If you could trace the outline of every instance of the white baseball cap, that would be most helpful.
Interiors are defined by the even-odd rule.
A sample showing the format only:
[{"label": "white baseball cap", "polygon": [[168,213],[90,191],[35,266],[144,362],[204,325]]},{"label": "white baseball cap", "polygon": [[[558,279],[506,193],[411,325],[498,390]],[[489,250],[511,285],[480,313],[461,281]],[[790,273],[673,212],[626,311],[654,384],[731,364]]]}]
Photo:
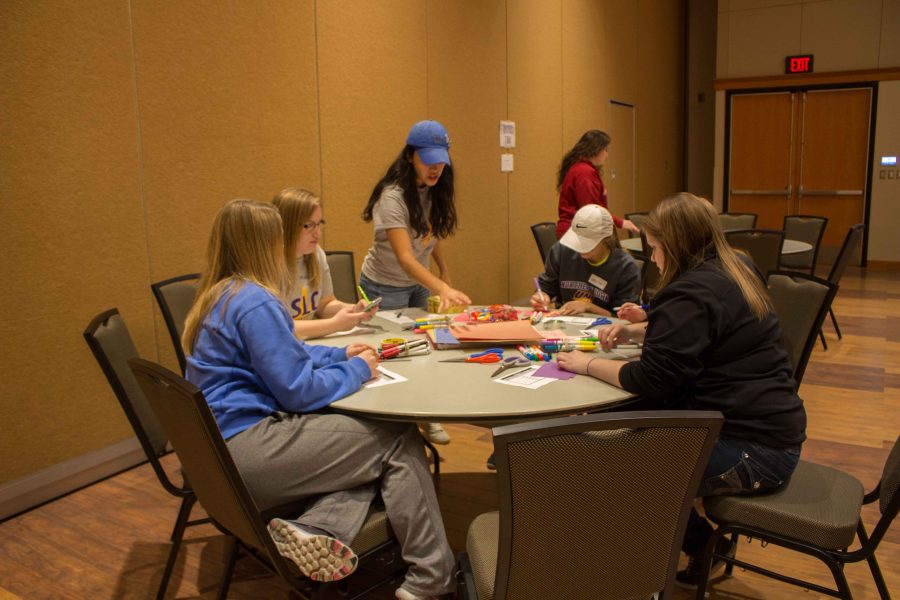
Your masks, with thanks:
[{"label": "white baseball cap", "polygon": [[575,214],[570,227],[560,239],[561,244],[581,254],[590,252],[603,240],[614,234],[614,224],[611,214],[601,206],[594,203],[581,207]]}]

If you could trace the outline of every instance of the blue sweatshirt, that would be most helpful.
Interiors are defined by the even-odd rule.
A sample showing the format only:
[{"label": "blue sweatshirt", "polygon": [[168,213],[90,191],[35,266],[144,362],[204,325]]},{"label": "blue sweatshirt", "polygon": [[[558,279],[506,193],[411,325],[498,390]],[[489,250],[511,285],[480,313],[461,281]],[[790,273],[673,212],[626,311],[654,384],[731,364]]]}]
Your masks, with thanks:
[{"label": "blue sweatshirt", "polygon": [[293,322],[283,304],[268,291],[248,281],[229,300],[227,292],[219,299],[202,324],[191,355],[187,357],[186,378],[202,390],[224,437],[230,438],[276,412],[305,413],[316,411],[358,390],[370,375],[369,367],[363,359],[355,357],[347,361],[345,348],[305,345],[293,336]]}]

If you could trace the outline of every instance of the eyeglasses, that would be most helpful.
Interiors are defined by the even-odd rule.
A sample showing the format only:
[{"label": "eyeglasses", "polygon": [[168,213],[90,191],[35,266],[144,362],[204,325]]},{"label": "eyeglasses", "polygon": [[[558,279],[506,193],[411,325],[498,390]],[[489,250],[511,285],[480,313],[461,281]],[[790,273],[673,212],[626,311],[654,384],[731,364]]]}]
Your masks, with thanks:
[{"label": "eyeglasses", "polygon": [[302,225],[303,229],[307,231],[311,231],[315,229],[320,229],[324,227],[326,223],[324,219],[317,222],[313,222],[311,221],[306,223]]}]

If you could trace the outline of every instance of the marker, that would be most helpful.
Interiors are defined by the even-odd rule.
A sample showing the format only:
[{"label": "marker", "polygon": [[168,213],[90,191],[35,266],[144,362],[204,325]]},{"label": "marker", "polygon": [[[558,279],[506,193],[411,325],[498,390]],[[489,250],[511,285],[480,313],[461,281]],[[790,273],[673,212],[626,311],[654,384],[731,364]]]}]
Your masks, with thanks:
[{"label": "marker", "polygon": [[[641,304],[643,305],[638,305],[637,307],[643,310],[645,310],[649,309],[649,305],[645,304]],[[617,306],[619,307],[613,307],[613,311],[617,312],[621,310],[622,306]]]},{"label": "marker", "polygon": [[[538,277],[534,277],[533,279],[538,297],[540,298],[542,293],[543,293],[540,287]],[[544,310],[548,309],[547,303],[543,303]]]},{"label": "marker", "polygon": [[363,300],[369,305],[370,301],[363,289],[362,289],[360,285],[357,285],[357,288]]}]

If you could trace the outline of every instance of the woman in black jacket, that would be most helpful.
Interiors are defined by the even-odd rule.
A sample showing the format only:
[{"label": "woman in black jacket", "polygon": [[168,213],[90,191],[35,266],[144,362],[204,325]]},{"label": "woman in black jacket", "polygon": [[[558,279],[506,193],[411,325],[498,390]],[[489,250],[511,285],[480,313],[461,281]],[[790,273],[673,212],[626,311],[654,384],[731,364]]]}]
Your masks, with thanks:
[{"label": "woman in black jacket", "polygon": [[[597,334],[604,349],[626,341],[643,341],[641,360],[623,363],[577,352],[559,354],[559,366],[574,372],[589,375],[621,387],[662,409],[720,410],[726,419],[697,495],[704,496],[721,494],[754,493],[777,488],[787,481],[796,466],[805,436],[806,416],[801,399],[797,396],[789,357],[783,347],[781,329],[758,272],[743,255],[738,255],[726,242],[716,213],[709,201],[684,192],[663,200],[643,223],[652,258],[663,275],[658,294],[652,299],[646,323],[618,324],[601,329]],[[684,587],[696,587],[700,562],[692,559],[701,553],[713,527],[694,510],[682,548],[691,559],[686,570],[678,572],[676,581]],[[731,552],[731,542],[723,538],[721,553]]]}]

